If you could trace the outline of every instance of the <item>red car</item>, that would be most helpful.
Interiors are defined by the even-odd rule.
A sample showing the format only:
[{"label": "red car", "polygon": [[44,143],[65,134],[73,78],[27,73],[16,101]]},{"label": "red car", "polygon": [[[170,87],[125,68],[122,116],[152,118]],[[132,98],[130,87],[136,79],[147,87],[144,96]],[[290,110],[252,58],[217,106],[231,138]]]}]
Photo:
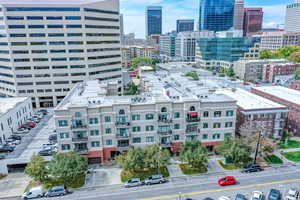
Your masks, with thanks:
[{"label": "red car", "polygon": [[227,176],[218,180],[218,184],[221,186],[224,186],[236,184],[237,182],[235,178],[236,177],[231,176]]},{"label": "red car", "polygon": [[36,124],[35,122],[29,122],[25,124],[23,124],[19,127],[23,128],[21,127],[28,127],[33,128],[37,125]]}]

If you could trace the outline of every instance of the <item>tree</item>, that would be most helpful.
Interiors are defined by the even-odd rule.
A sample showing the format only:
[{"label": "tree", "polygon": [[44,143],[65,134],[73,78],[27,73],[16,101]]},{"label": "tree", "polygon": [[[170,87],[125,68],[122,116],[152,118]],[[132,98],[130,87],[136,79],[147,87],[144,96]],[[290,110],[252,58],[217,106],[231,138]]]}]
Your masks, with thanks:
[{"label": "tree", "polygon": [[140,148],[135,148],[137,149],[130,148],[126,154],[122,154],[118,156],[117,157],[116,159],[119,166],[125,170],[132,171],[136,171],[143,170],[145,167],[145,152],[144,150]]},{"label": "tree", "polygon": [[240,138],[226,137],[222,143],[219,147],[219,150],[220,154],[224,156],[227,163],[240,164],[245,164],[251,160],[251,156],[250,158],[251,152],[251,147],[249,146],[241,139]]},{"label": "tree", "polygon": [[289,57],[289,60],[294,61],[292,62],[300,63],[300,51],[292,53]]},{"label": "tree", "polygon": [[33,180],[41,183],[45,182],[47,178],[47,174],[46,163],[43,157],[38,155],[34,155],[31,157],[31,161],[28,164],[25,170],[25,173],[29,175]]},{"label": "tree", "polygon": [[47,165],[47,166],[49,173],[50,182],[57,184],[69,186],[78,181],[78,177],[82,177],[87,172],[88,166],[87,157],[77,154],[79,153],[73,152],[67,152],[69,153],[64,153],[56,154],[53,158]]},{"label": "tree", "polygon": [[273,58],[273,52],[270,50],[262,50],[260,53],[260,58],[263,59],[269,59]]},{"label": "tree", "polygon": [[141,65],[149,65],[153,66],[155,64],[153,60],[153,59],[146,57],[136,57],[138,58],[134,58],[131,63],[132,70],[133,68],[134,70],[138,68]]},{"label": "tree", "polygon": [[230,67],[230,68],[226,70],[226,74],[227,76],[232,78],[233,76],[234,78],[235,74],[233,67]]},{"label": "tree", "polygon": [[300,80],[300,68],[299,68],[295,71],[294,76],[295,74],[295,80]]},{"label": "tree", "polygon": [[199,80],[199,75],[194,71],[190,72],[188,72],[184,75],[192,78],[195,80]]},{"label": "tree", "polygon": [[150,146],[145,149],[145,163],[146,167],[151,168],[159,168],[165,166],[170,163],[169,162],[171,157],[169,151],[165,149],[161,149],[161,148],[158,143]]},{"label": "tree", "polygon": [[181,148],[180,155],[180,160],[186,162],[194,167],[198,167],[202,165],[206,162],[208,157],[207,150],[206,148],[202,146],[200,142],[196,140],[185,142]]}]

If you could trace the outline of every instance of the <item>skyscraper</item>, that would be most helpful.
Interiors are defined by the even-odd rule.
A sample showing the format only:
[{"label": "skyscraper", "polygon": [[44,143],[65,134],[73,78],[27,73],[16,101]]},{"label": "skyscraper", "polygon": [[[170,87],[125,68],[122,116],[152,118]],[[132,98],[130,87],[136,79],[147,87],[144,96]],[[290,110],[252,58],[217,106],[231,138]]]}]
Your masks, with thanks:
[{"label": "skyscraper", "polygon": [[181,19],[176,21],[178,22],[176,23],[177,25],[176,29],[177,33],[182,32],[190,31],[194,31],[194,20],[192,19]]},{"label": "skyscraper", "polygon": [[261,30],[262,28],[263,16],[263,12],[262,8],[245,8],[244,11],[244,36],[255,33]]},{"label": "skyscraper", "polygon": [[124,25],[123,18],[123,14],[120,14],[120,20],[119,18],[120,24],[120,35],[121,45],[124,45]]},{"label": "skyscraper", "polygon": [[234,29],[239,30],[243,30],[244,16],[244,0],[235,0],[234,17]]},{"label": "skyscraper", "polygon": [[295,3],[288,4],[286,8],[285,28],[286,31],[296,32],[300,32],[300,22],[299,24],[300,18],[300,0],[295,0]]},{"label": "skyscraper", "polygon": [[227,30],[233,27],[234,12],[234,8],[235,0],[200,0],[199,19],[199,30],[222,31]]},{"label": "skyscraper", "polygon": [[155,34],[162,34],[162,7],[160,6],[148,6],[146,9],[146,37]]}]

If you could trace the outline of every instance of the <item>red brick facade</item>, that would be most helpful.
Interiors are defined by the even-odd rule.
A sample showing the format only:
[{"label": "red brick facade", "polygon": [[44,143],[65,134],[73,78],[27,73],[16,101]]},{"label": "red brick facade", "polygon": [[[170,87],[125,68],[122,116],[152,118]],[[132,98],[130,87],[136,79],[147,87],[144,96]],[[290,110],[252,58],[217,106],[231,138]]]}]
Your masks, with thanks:
[{"label": "red brick facade", "polygon": [[292,82],[291,85],[288,86],[289,88],[300,91],[300,80],[296,80]]},{"label": "red brick facade", "polygon": [[269,65],[265,65],[263,69],[263,80],[268,81],[271,83],[272,83],[275,81],[275,77],[277,76],[292,75],[293,75],[296,70],[300,67],[300,64],[267,64]]}]

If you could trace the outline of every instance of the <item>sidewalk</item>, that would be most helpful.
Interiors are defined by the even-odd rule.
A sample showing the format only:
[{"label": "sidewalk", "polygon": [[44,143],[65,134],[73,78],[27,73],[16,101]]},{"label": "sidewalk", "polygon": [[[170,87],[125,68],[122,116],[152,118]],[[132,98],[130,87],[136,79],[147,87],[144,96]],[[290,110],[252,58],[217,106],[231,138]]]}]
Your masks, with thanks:
[{"label": "sidewalk", "polygon": [[280,152],[291,152],[300,151],[300,148],[292,148],[290,149],[283,149],[277,150]]},{"label": "sidewalk", "polygon": [[221,159],[220,157],[214,156],[209,159],[208,160],[208,173],[212,173],[225,172],[226,170],[221,167],[217,161]]},{"label": "sidewalk", "polygon": [[281,155],[280,151],[275,151],[274,154],[275,155],[280,158],[283,162],[283,164],[295,164],[295,162],[289,160],[282,155]]}]

